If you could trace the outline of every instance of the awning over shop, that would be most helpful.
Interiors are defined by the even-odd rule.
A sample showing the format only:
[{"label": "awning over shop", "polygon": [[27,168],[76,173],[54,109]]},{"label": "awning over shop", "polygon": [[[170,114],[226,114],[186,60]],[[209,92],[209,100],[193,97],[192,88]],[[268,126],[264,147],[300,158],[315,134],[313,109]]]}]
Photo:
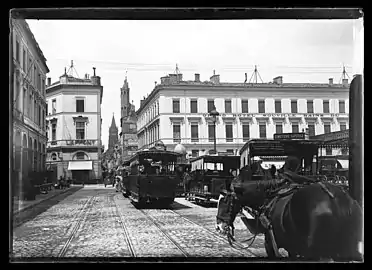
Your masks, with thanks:
[{"label": "awning over shop", "polygon": [[283,167],[283,166],[285,162],[283,161],[264,161],[263,163],[262,161],[261,167],[265,169],[269,169],[273,165],[278,169],[282,167]]},{"label": "awning over shop", "polygon": [[343,169],[348,169],[349,161],[350,160],[342,160],[338,159],[337,161],[339,162]]},{"label": "awning over shop", "polygon": [[92,161],[69,161],[68,170],[92,170]]}]

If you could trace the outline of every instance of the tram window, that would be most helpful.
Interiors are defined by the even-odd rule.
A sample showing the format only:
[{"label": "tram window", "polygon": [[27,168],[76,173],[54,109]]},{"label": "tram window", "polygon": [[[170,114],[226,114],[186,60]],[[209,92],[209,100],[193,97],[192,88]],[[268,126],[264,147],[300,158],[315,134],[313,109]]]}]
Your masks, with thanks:
[{"label": "tram window", "polygon": [[332,148],[326,148],[326,155],[332,155]]}]

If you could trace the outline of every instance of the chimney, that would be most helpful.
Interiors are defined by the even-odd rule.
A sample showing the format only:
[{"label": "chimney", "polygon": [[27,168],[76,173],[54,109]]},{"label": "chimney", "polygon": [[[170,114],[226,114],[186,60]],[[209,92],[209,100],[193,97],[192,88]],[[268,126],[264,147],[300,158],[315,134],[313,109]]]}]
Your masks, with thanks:
[{"label": "chimney", "polygon": [[140,99],[140,107],[142,107],[144,102],[143,98],[141,101]]},{"label": "chimney", "polygon": [[98,76],[96,76],[96,69],[97,68],[93,67],[93,76],[90,77],[90,79],[93,85],[97,85],[99,86],[101,85],[100,81],[100,77]]},{"label": "chimney", "polygon": [[195,76],[195,82],[200,82],[200,74],[196,73]]},{"label": "chimney", "polygon": [[169,74],[169,83],[172,84],[176,82],[177,80],[177,74]]},{"label": "chimney", "polygon": [[281,85],[283,82],[283,77],[281,76],[277,76],[279,77],[275,77],[273,80],[273,83],[276,84]]},{"label": "chimney", "polygon": [[51,84],[51,78],[50,77],[46,80],[48,80],[48,86],[47,84],[48,88]]},{"label": "chimney", "polygon": [[329,85],[333,85],[333,78],[329,78]]},{"label": "chimney", "polygon": [[215,73],[210,77],[210,81],[215,84],[219,84],[220,82],[220,75],[216,75],[215,72],[216,71],[212,72]]},{"label": "chimney", "polygon": [[163,76],[165,77],[161,77],[161,84],[166,85],[168,85],[170,82],[170,77],[168,76]]},{"label": "chimney", "polygon": [[348,79],[342,79],[342,85],[345,87],[349,86],[348,85]]}]

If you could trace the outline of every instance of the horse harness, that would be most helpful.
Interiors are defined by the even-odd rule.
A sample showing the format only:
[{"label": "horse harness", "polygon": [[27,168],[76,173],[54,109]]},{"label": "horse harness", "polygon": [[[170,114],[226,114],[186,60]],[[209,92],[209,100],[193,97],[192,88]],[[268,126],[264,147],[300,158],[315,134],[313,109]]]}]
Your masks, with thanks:
[{"label": "horse harness", "polygon": [[[265,203],[259,210],[257,213],[257,217],[266,231],[269,233],[273,248],[276,256],[280,256],[275,239],[273,232],[272,223],[272,218],[271,214],[275,206],[279,200],[288,197],[287,200],[288,202],[291,198],[298,190],[307,185],[309,185],[308,183],[302,184],[293,183],[288,186],[279,188],[275,190],[270,194],[272,194]],[[319,184],[323,191],[327,193],[333,200],[334,198],[333,193],[326,187],[324,183],[320,182],[310,183],[311,184]]]}]

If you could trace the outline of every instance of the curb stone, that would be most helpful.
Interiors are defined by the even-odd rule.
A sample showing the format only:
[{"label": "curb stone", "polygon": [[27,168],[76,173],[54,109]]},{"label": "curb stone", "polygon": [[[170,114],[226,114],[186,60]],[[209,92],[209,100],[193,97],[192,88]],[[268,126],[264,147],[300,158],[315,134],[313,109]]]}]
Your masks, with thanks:
[{"label": "curb stone", "polygon": [[13,212],[13,216],[23,212],[29,209],[30,208],[35,206],[39,204],[55,197],[59,195],[63,194],[72,189],[73,189],[73,187],[69,187],[71,188],[68,188],[64,190],[49,197],[45,198],[34,204],[31,204],[19,210]]}]

